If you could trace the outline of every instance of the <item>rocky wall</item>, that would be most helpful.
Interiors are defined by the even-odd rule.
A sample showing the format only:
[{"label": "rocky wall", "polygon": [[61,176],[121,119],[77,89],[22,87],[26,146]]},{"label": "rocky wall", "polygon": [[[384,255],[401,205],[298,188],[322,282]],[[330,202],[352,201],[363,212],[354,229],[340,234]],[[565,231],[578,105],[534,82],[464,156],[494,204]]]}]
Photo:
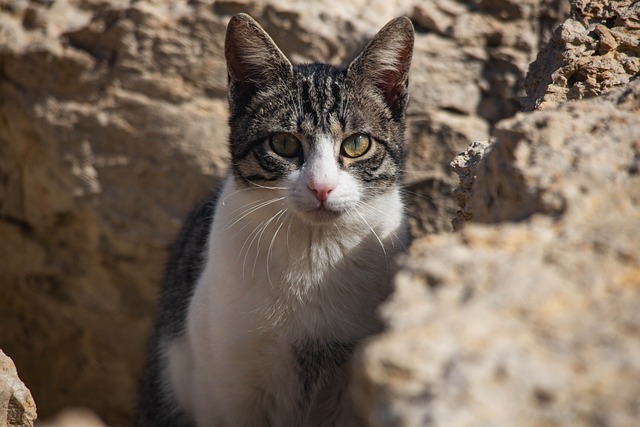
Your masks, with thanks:
[{"label": "rocky wall", "polygon": [[222,51],[225,26],[231,14],[243,11],[254,15],[294,61],[327,61],[338,64],[352,57],[383,24],[396,15],[409,15],[417,29],[416,48],[411,76],[406,187],[413,236],[450,230],[450,219],[458,207],[449,195],[457,180],[447,168],[451,158],[472,140],[486,139],[492,125],[518,111],[525,71],[556,25],[569,13],[568,2],[547,0],[394,1],[358,0],[337,6],[327,1],[180,0],[0,0],[0,272],[0,346],[12,356],[38,404],[41,418],[49,418],[67,406],[89,407],[112,425],[126,425],[131,418],[137,377],[141,366],[167,249],[192,203],[217,186],[226,171],[226,75]]},{"label": "rocky wall", "polygon": [[36,411],[36,406],[30,392],[18,376],[16,368],[12,360],[0,350],[0,424],[4,427],[33,427],[37,416]]},{"label": "rocky wall", "polygon": [[[596,426],[636,426],[640,417],[640,319],[637,308],[640,303],[640,78],[637,69],[637,2],[587,2],[572,0],[572,17],[560,26],[551,42],[539,55],[529,70],[525,110],[540,108],[500,122],[493,128],[491,142],[475,142],[453,160],[452,168],[460,177],[454,196],[461,207],[453,221],[458,233],[427,236],[414,241],[396,277],[396,291],[382,309],[388,330],[363,347],[354,365],[353,394],[370,426]],[[599,45],[607,42],[605,27],[611,29],[617,47],[607,50]],[[567,77],[570,72],[579,72],[580,80]]]},{"label": "rocky wall", "polygon": [[414,242],[397,275],[395,294],[382,310],[389,331],[366,345],[355,364],[354,393],[371,426],[578,426],[635,426],[640,416],[640,317],[637,307],[640,302],[640,104],[640,80],[605,96],[526,114],[498,123],[494,142],[479,161],[470,202],[474,221],[455,233],[425,237]]},{"label": "rocky wall", "polygon": [[526,111],[545,108],[556,103],[604,94],[640,75],[640,3],[633,0],[611,0],[595,1],[581,0],[572,2],[571,17],[556,29],[549,43],[538,55],[536,59],[531,65],[524,85],[528,94],[522,102]]}]

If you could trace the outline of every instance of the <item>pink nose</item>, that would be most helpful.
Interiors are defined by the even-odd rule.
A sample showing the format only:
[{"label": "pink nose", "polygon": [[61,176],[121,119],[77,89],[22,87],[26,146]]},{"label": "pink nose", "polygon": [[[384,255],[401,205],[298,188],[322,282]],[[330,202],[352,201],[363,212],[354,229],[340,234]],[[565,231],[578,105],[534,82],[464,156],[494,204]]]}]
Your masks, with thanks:
[{"label": "pink nose", "polygon": [[322,184],[312,182],[308,184],[309,189],[313,192],[316,198],[322,203],[323,203],[327,200],[329,195],[335,187],[331,185],[327,184]]}]

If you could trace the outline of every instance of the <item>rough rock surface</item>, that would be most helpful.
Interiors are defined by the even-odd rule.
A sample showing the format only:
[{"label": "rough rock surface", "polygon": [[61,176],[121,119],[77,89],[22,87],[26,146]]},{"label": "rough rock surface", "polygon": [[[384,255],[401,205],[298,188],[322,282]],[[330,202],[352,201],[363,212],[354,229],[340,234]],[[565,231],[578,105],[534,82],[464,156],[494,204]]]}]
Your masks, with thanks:
[{"label": "rough rock surface", "polygon": [[572,3],[571,18],[563,23],[555,32],[550,42],[538,55],[536,61],[531,64],[525,83],[527,95],[522,101],[525,111],[544,108],[566,100],[574,100],[606,93],[614,87],[628,83],[632,78],[640,76],[640,2],[633,0],[608,0],[600,1],[576,0]]},{"label": "rough rock surface", "polygon": [[16,368],[12,360],[0,350],[0,426],[5,427],[33,427],[37,417],[36,410],[36,406],[29,390],[20,379],[18,376]]},{"label": "rough rock surface", "polygon": [[640,271],[640,129],[640,80],[603,97],[568,103],[548,110],[522,114],[498,124],[494,142],[479,163],[471,199],[474,222],[487,222],[495,225],[468,225],[456,234],[424,237],[414,243],[396,279],[397,290],[383,310],[389,330],[364,348],[356,365],[354,394],[372,426],[595,426],[635,426],[640,418]]},{"label": "rough rock surface", "polygon": [[[626,47],[602,61],[610,50],[594,53],[593,43],[586,38],[571,44],[568,30],[580,20],[583,29],[606,16],[617,34],[626,34],[628,45],[637,47],[637,2],[587,2],[572,0],[573,18],[564,24],[530,69],[527,82],[555,82],[535,93],[530,91],[524,107],[544,110],[519,114],[496,125],[491,143],[474,143],[451,163],[461,181],[455,195],[461,209],[453,222],[459,233],[424,237],[414,242],[396,278],[397,291],[382,310],[389,329],[362,348],[355,366],[353,394],[371,426],[626,426],[636,426],[640,416],[640,317],[637,308],[640,301],[640,138],[640,80],[632,80],[638,53]],[[559,76],[569,70],[584,70],[584,80],[563,81]],[[616,76],[609,68],[614,58],[630,66]],[[593,25],[595,35],[606,33],[603,28]],[[599,43],[615,44],[603,36]],[[564,100],[588,98],[557,105]]]},{"label": "rough rock surface", "polygon": [[486,151],[491,145],[491,141],[474,141],[467,149],[456,156],[451,163],[451,170],[457,174],[459,179],[458,186],[452,193],[459,207],[460,207],[452,221],[454,231],[461,229],[466,223],[472,221],[473,217],[470,201],[473,193],[473,185],[475,181],[477,170]]},{"label": "rough rock surface", "polygon": [[456,184],[447,163],[472,140],[486,139],[490,125],[516,112],[526,66],[569,9],[564,1],[546,0],[403,1],[357,0],[336,8],[331,1],[187,0],[94,0],[0,1],[0,272],[0,346],[10,352],[39,404],[40,416],[47,418],[66,406],[90,407],[111,424],[126,424],[131,414],[136,384],[167,248],[192,203],[216,186],[226,170],[226,72],[221,52],[226,21],[236,12],[249,12],[260,21],[286,53],[297,62],[319,60],[339,63],[354,55],[369,37],[392,17],[404,14],[412,18],[418,31],[411,83],[412,96],[408,134],[410,147],[406,177],[413,235],[449,230],[456,203],[447,196]]},{"label": "rough rock surface", "polygon": [[541,112],[531,116],[520,113],[513,119],[500,122],[493,133],[498,142],[491,145],[476,169],[476,178],[469,203],[474,222],[492,223],[525,219],[535,213],[541,213],[554,217],[561,217],[570,206],[580,206],[595,193],[599,193],[609,184],[616,186],[626,182],[637,174],[640,167],[640,140],[637,126],[640,118],[640,79],[610,95],[597,98],[591,102],[569,103],[547,113]]}]

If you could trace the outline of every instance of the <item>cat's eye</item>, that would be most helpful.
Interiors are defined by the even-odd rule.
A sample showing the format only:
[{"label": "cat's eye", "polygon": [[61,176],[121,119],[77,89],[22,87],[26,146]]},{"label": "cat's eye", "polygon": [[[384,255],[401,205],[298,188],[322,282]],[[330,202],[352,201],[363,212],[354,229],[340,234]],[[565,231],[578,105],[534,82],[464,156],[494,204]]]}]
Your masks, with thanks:
[{"label": "cat's eye", "polygon": [[273,151],[280,156],[290,158],[300,156],[302,148],[300,141],[294,136],[288,133],[274,133],[270,138],[270,145]]},{"label": "cat's eye", "polygon": [[368,136],[360,134],[354,134],[345,139],[342,144],[341,150],[343,155],[346,155],[347,157],[354,158],[359,157],[365,154],[368,150],[371,144],[371,140]]}]

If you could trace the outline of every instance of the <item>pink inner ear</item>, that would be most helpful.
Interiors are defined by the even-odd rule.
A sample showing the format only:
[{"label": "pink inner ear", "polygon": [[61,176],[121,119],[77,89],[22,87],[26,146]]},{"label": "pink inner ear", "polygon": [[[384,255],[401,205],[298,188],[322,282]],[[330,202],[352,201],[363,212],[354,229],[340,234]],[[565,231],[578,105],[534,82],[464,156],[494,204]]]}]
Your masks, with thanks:
[{"label": "pink inner ear", "polygon": [[381,75],[380,82],[376,85],[383,93],[388,104],[393,106],[403,94],[406,90],[406,84],[407,80],[403,81],[399,80],[400,76],[398,75],[399,73],[390,72],[386,72],[382,77]]},{"label": "pink inner ear", "polygon": [[397,63],[398,67],[393,70],[386,70],[378,75],[378,81],[376,85],[383,93],[388,104],[393,106],[406,92],[408,84],[408,78],[409,66],[412,53],[412,43],[407,43],[402,46],[401,50],[397,55],[398,59]]}]

